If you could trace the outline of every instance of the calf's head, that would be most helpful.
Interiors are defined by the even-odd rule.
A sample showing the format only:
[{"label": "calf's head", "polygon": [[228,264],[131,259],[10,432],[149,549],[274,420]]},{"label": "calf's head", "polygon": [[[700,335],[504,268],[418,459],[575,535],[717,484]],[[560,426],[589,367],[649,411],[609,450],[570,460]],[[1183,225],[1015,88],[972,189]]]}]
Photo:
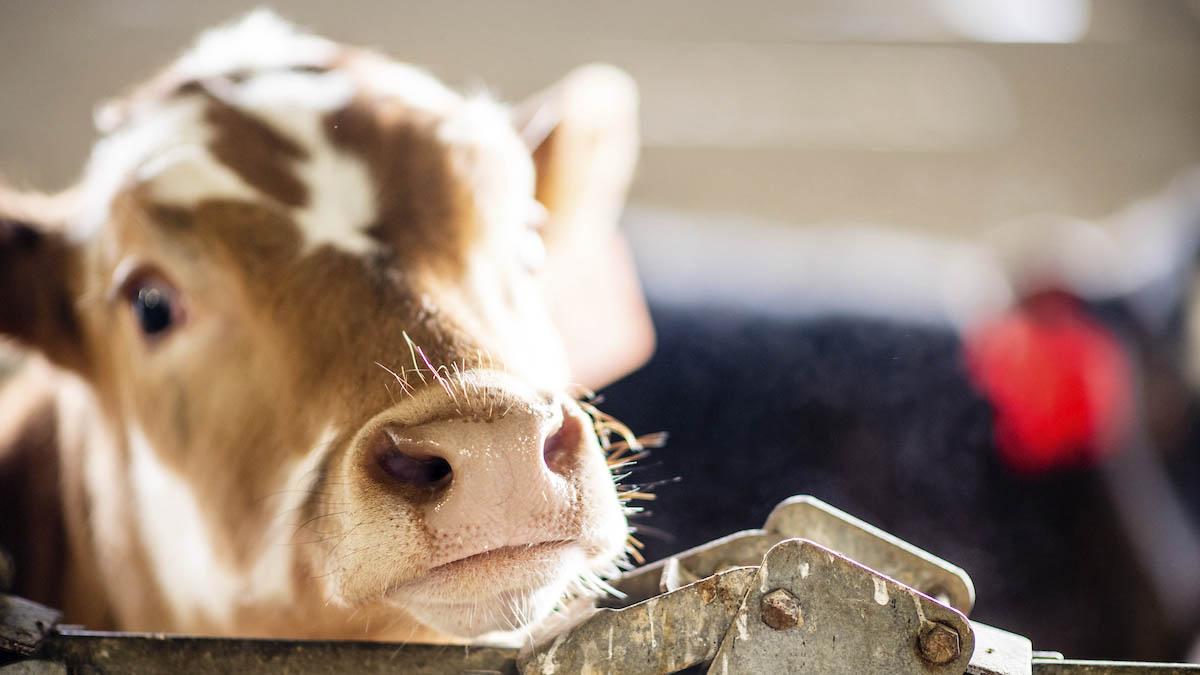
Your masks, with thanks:
[{"label": "calf's head", "polygon": [[78,188],[54,201],[8,193],[0,209],[0,330],[44,353],[67,372],[65,435],[84,438],[80,464],[84,532],[71,538],[90,553],[118,628],[289,635],[351,635],[390,627],[398,637],[467,636],[518,628],[540,619],[574,589],[595,589],[625,554],[626,516],[591,419],[570,396],[568,364],[546,308],[542,260],[580,235],[569,229],[611,220],[629,177],[636,143],[633,90],[625,77],[605,67],[580,70],[518,112],[452,92],[418,70],[297,31],[269,15],[258,14],[211,33],[162,74],[97,115],[103,132]]}]

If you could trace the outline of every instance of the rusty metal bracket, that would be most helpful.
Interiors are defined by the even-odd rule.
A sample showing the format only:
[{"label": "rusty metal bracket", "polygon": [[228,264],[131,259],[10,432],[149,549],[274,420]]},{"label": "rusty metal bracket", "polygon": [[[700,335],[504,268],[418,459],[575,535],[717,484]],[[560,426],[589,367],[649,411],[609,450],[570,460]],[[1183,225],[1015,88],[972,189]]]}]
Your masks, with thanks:
[{"label": "rusty metal bracket", "polygon": [[[671,571],[675,578],[701,578],[730,567],[758,565],[769,548],[786,539],[803,538],[832,550],[932,597],[939,599],[964,614],[969,614],[975,599],[974,585],[962,569],[810,496],[797,496],[780,503],[771,513],[762,529],[742,531],[639,568],[621,577],[614,585],[626,595],[626,603],[641,601],[671,589]],[[607,606],[621,606],[618,601]]]},{"label": "rusty metal bracket", "polygon": [[644,673],[670,673],[710,662],[757,573],[756,567],[739,567],[713,575],[623,609],[603,609],[570,631],[521,655],[517,662],[522,673],[569,673],[602,672],[617,675],[634,675]]},{"label": "rusty metal bracket", "polygon": [[0,652],[27,656],[37,653],[48,636],[61,618],[61,613],[57,611],[25,599],[14,596],[0,595]]},{"label": "rusty metal bracket", "polygon": [[790,538],[769,549],[748,592],[708,671],[711,675],[766,672],[812,673],[923,673],[955,675],[963,673],[974,650],[974,635],[965,615],[893,579],[809,540]]}]

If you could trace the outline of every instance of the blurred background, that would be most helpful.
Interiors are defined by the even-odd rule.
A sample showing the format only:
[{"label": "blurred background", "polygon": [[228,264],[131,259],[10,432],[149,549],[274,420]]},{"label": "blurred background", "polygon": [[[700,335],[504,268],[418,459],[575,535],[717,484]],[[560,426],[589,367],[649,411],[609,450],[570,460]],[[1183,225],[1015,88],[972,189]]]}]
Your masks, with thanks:
[{"label": "blurred background", "polygon": [[[882,301],[876,291],[929,266],[862,260],[860,265],[832,265],[820,255],[799,266],[768,254],[810,242],[858,248],[856,239],[822,229],[864,226],[919,233],[939,244],[975,240],[1012,221],[1050,213],[1097,220],[1159,190],[1200,156],[1200,79],[1195,77],[1199,3],[1178,0],[1136,4],[1119,0],[946,0],[759,2],[748,5],[681,1],[566,6],[555,2],[330,3],[297,1],[273,3],[284,16],[339,40],[377,48],[423,67],[455,86],[489,89],[505,100],[518,101],[581,63],[606,60],[630,71],[641,87],[644,150],[627,218],[646,282],[655,293],[685,299],[763,300],[772,309],[802,309],[852,301],[895,313],[939,315],[929,289],[905,283]],[[184,48],[197,32],[246,11],[248,4],[231,0],[178,4],[115,0],[52,3],[10,0],[0,7],[0,79],[7,93],[0,115],[0,164],[11,182],[48,189],[65,186],[77,175],[92,139],[91,109],[146,77]],[[717,241],[748,241],[745,228],[775,245],[729,251]],[[957,284],[996,293],[994,278],[970,272]],[[684,245],[676,235],[680,226],[697,235]],[[937,247],[921,253],[941,257]]]},{"label": "blurred background", "polygon": [[[274,2],[280,14],[337,40],[377,48],[464,88],[486,87],[504,100],[519,101],[585,61],[610,61],[631,73],[641,88],[643,152],[624,220],[658,332],[658,350],[649,365],[605,391],[607,408],[640,431],[670,431],[673,439],[636,476],[661,496],[638,524],[651,559],[763,521],[773,504],[794,492],[816,495],[968,569],[979,593],[975,618],[1030,636],[1036,647],[1083,657],[1200,659],[1194,641],[1200,630],[1200,455],[1191,322],[1200,209],[1200,2],[1096,0],[833,0],[727,2],[670,0],[588,4],[545,2]],[[75,179],[92,140],[91,106],[141,81],[180,51],[199,30],[239,15],[248,6],[229,0],[176,4],[111,0],[84,2],[5,1],[0,7],[0,168],[17,185],[57,190]]]}]

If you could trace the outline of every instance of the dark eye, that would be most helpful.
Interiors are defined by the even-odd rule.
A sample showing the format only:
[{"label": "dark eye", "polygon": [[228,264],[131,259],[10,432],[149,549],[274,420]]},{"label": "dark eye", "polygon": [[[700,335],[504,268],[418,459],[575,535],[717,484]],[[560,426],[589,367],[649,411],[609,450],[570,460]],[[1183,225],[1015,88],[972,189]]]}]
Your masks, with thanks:
[{"label": "dark eye", "polygon": [[157,338],[163,336],[179,323],[182,316],[179,305],[177,292],[171,285],[157,277],[149,277],[131,284],[127,296],[134,318],[144,336]]}]

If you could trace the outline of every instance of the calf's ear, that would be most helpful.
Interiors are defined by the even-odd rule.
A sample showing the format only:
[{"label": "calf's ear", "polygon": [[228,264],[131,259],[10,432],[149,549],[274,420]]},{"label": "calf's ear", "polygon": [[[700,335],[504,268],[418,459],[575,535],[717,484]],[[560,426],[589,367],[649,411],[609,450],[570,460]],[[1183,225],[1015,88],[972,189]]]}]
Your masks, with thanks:
[{"label": "calf's ear", "polygon": [[537,94],[515,109],[515,123],[531,150],[537,174],[536,197],[547,210],[547,220],[542,230],[548,254],[544,278],[552,315],[564,341],[575,381],[596,390],[644,364],[654,349],[654,332],[629,250],[617,226],[636,163],[639,145],[637,88],[632,79],[620,69],[604,65],[588,65],[572,71],[558,83]]},{"label": "calf's ear", "polygon": [[59,216],[52,198],[10,193],[0,186],[0,336],[12,339],[22,346],[38,351],[59,365],[79,371],[84,369],[83,344],[76,302],[75,280],[78,274],[79,256],[77,249],[56,222]]},{"label": "calf's ear", "polygon": [[639,143],[637,88],[631,77],[617,68],[605,65],[587,65],[574,70],[553,86],[533,96],[515,110],[517,126],[533,154],[537,173],[536,196],[549,213],[544,235],[551,250],[579,240],[606,236],[616,227],[636,163]]}]

